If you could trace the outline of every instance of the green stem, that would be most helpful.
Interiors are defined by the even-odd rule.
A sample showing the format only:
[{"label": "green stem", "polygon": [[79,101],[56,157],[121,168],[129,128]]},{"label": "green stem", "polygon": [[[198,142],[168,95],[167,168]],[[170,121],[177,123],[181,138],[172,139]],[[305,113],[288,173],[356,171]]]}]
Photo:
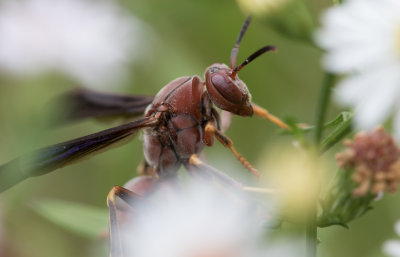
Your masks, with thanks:
[{"label": "green stem", "polygon": [[307,257],[316,257],[317,255],[317,251],[316,247],[317,241],[317,228],[316,215],[313,213],[314,214],[310,215],[307,225],[306,232],[306,247]]},{"label": "green stem", "polygon": [[331,93],[331,89],[334,84],[335,78],[335,77],[332,73],[327,73],[325,76],[322,87],[319,99],[317,111],[316,124],[314,137],[314,141],[317,146],[319,145],[321,140],[324,126],[325,117]]},{"label": "green stem", "polygon": [[[325,76],[322,86],[317,108],[316,124],[315,127],[314,141],[317,148],[319,150],[324,127],[324,123],[328,105],[331,93],[331,89],[334,84],[335,76],[328,72]],[[313,202],[310,209],[306,226],[306,247],[307,257],[317,257],[317,248],[316,250],[317,242],[317,212],[318,196]],[[317,170],[313,176],[318,177]]]}]

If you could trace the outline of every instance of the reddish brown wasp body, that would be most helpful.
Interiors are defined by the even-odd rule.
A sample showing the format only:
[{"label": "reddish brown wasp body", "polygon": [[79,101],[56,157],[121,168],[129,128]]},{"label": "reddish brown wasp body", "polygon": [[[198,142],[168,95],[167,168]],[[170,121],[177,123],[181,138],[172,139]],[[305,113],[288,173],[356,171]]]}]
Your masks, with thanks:
[{"label": "reddish brown wasp body", "polygon": [[172,81],[163,88],[155,97],[153,102],[146,108],[145,116],[147,117],[159,115],[159,125],[154,128],[145,129],[144,142],[144,150],[145,158],[149,166],[155,168],[158,175],[165,176],[175,172],[179,167],[181,162],[189,159],[191,155],[197,153],[202,150],[203,146],[202,141],[204,126],[205,123],[213,119],[211,111],[211,102],[203,91],[203,84],[198,76],[191,77],[182,77]]},{"label": "reddish brown wasp body", "polygon": [[[215,64],[207,68],[205,75],[207,82],[202,82],[198,76],[186,77],[182,77],[172,81],[163,88],[155,97],[153,102],[148,107],[145,113],[146,117],[158,115],[160,123],[156,128],[146,129],[144,139],[144,150],[145,156],[148,166],[155,168],[158,175],[165,176],[176,171],[181,163],[186,164],[191,156],[201,151],[204,145],[210,146],[213,145],[213,136],[206,132],[206,126],[218,127],[219,121],[219,116],[217,110],[212,107],[212,103],[224,110],[229,111],[244,116],[252,115],[253,111],[250,100],[250,96],[246,86],[237,76],[234,80],[229,76],[233,70],[222,64]],[[207,90],[203,89],[205,85]]]}]

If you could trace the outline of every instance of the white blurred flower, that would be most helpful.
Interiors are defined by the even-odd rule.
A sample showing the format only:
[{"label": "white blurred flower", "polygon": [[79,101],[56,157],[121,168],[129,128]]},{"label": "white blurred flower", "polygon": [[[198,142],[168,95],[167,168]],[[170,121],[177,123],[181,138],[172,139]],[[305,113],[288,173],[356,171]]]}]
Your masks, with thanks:
[{"label": "white blurred flower", "polygon": [[144,205],[136,205],[132,220],[129,225],[123,225],[123,242],[126,247],[127,256],[146,257],[211,257],[215,256],[222,257],[248,257],[269,256],[265,254],[274,252],[276,256],[294,256],[287,253],[293,246],[272,247],[267,250],[262,250],[259,245],[261,230],[261,223],[264,218],[250,202],[250,200],[241,195],[222,189],[217,190],[211,186],[191,184],[189,186],[173,192],[169,189],[160,191],[150,198],[145,200]]},{"label": "white blurred flower", "polygon": [[130,16],[111,1],[94,0],[6,0],[0,2],[0,69],[18,75],[31,75],[48,71],[57,71],[65,74],[88,86],[103,86],[114,83],[123,78],[125,66],[130,60],[138,55],[139,51],[132,51],[137,48],[142,35],[142,24],[132,16]]},{"label": "white blurred flower", "polygon": [[358,127],[364,129],[370,129],[384,122],[391,113],[395,112],[394,127],[398,138],[400,138],[400,107],[399,103],[400,97],[400,0],[349,0],[338,6],[330,8],[322,18],[322,27],[316,36],[317,43],[327,51],[324,61],[325,69],[337,73],[346,73],[350,75],[340,83],[336,90],[336,100],[341,103],[355,108],[355,122]]},{"label": "white blurred flower", "polygon": [[[393,239],[385,242],[383,246],[383,250],[388,256],[395,257],[400,257],[400,239]],[[395,225],[395,230],[398,236],[399,235],[400,237],[400,221],[398,221]]]}]

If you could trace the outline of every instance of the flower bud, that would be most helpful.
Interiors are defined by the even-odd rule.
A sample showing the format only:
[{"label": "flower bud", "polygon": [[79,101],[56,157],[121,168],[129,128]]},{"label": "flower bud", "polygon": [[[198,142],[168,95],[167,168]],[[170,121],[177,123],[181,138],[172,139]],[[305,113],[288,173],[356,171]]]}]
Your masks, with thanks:
[{"label": "flower bud", "polygon": [[371,132],[361,132],[355,135],[354,139],[345,141],[344,144],[347,148],[342,152],[336,155],[338,165],[341,169],[337,174],[321,203],[322,210],[318,218],[318,226],[325,227],[332,225],[341,225],[347,227],[347,223],[361,216],[371,209],[371,202],[384,192],[394,193],[397,190],[400,179],[400,172],[399,149],[393,137],[384,131],[382,127],[380,127]]},{"label": "flower bud", "polygon": [[393,137],[384,131],[382,126],[369,133],[361,132],[356,135],[353,140],[348,140],[344,143],[347,148],[344,152],[337,154],[336,158],[339,166],[344,169],[354,172],[352,177],[358,186],[353,191],[353,196],[356,197],[364,196],[369,192],[375,195],[382,192],[388,192],[392,193],[396,191],[400,180],[400,168],[399,155],[400,151]]}]

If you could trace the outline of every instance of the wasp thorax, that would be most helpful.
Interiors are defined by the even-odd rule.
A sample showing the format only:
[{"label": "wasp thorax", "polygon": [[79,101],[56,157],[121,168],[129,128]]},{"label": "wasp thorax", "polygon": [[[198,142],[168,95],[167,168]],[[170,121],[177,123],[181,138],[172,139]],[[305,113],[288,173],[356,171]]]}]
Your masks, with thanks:
[{"label": "wasp thorax", "polygon": [[224,110],[243,116],[250,116],[254,113],[251,105],[251,96],[249,91],[247,87],[243,81],[239,79],[237,75],[233,76],[235,78],[232,78],[232,69],[226,65],[217,63],[212,65],[208,67],[205,73],[206,85],[208,94],[212,102],[218,107]]}]

